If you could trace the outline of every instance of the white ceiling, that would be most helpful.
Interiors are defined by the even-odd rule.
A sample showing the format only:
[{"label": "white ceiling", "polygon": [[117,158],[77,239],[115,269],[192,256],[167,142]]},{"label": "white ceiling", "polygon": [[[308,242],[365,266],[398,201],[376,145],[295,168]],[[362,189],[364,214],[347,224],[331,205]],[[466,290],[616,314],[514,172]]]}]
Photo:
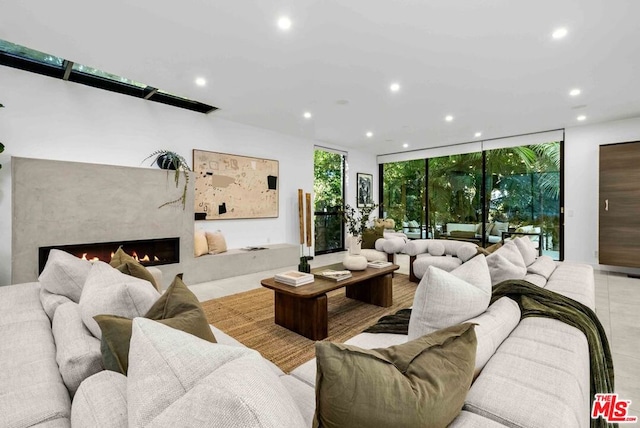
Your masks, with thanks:
[{"label": "white ceiling", "polygon": [[[10,0],[3,2],[0,18],[0,38],[107,71],[221,108],[213,116],[379,154],[472,141],[476,132],[482,132],[482,138],[492,138],[640,116],[640,85],[637,80],[640,67],[640,0],[309,0],[184,0],[180,1],[116,0],[100,3],[83,0]],[[280,15],[289,15],[294,25],[286,34],[275,26]],[[552,40],[551,33],[558,27],[566,27],[569,33],[563,40]],[[198,88],[193,82],[198,75],[207,78],[207,86]],[[393,95],[388,86],[396,80],[403,88]],[[569,97],[569,90],[576,87],[583,91],[579,97]],[[301,117],[305,110],[314,114],[310,121]],[[587,121],[576,122],[579,114],[587,115]],[[447,114],[455,116],[451,123],[443,120]],[[375,135],[370,139],[364,135],[369,129]]]}]

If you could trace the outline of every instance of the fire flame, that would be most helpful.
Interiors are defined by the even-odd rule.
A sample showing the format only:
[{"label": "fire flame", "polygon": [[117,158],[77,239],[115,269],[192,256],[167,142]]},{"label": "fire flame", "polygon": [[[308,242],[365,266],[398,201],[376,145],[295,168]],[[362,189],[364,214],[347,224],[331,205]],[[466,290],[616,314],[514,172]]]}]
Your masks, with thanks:
[{"label": "fire flame", "polygon": [[[140,258],[139,257],[135,251],[133,253],[132,251],[132,256],[136,261],[141,262],[150,262],[151,260],[149,255],[145,255],[144,257]],[[90,259],[87,258],[87,253],[83,253],[81,259],[87,261],[87,260],[93,262],[100,261],[99,257],[94,257]],[[158,257],[154,255],[154,258],[153,256],[154,262],[158,262],[160,261]],[[112,252],[111,251],[111,257],[112,259],[115,254],[116,253]]]},{"label": "fire flame", "polygon": [[[97,257],[93,257],[93,258],[89,260],[92,262],[99,261],[99,258]],[[83,253],[82,258],[82,260],[88,260],[87,257],[87,253]]]}]

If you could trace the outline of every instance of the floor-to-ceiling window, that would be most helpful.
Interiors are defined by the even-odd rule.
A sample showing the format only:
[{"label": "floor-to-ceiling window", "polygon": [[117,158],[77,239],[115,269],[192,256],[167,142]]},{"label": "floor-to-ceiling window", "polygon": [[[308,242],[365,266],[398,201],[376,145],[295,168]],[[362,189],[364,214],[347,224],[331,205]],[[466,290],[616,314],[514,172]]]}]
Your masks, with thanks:
[{"label": "floor-to-ceiling window", "polygon": [[449,237],[479,242],[478,235],[482,218],[482,153],[470,153],[432,158],[428,159],[428,208],[429,228],[434,237]]},{"label": "floor-to-ceiling window", "polygon": [[426,238],[425,203],[425,186],[426,164],[424,159],[398,162],[384,164],[382,173],[383,179],[382,210],[384,218],[393,218],[397,229],[401,229],[411,238]]},{"label": "floor-to-ceiling window", "polygon": [[427,179],[419,190],[414,185],[415,181],[410,165],[425,165],[425,159],[383,163],[382,184],[384,214],[402,221],[404,226],[411,220],[407,214],[410,200],[423,200],[426,192],[427,203],[423,214],[412,210],[411,217],[420,218],[421,233],[410,233],[415,229],[403,228],[410,238],[432,237],[470,241],[483,246],[488,246],[501,241],[506,236],[525,234],[546,254],[557,260],[562,258],[561,167],[562,142],[558,141],[520,145],[500,140],[487,143],[477,143],[476,150],[469,153],[427,157],[425,175]]},{"label": "floor-to-ceiling window", "polygon": [[485,178],[487,201],[487,218],[489,223],[502,226],[491,231],[494,236],[501,235],[502,231],[527,233],[536,244],[542,247],[542,253],[550,255],[555,259],[559,259],[559,243],[561,215],[560,210],[560,159],[561,143],[556,141],[547,143],[490,150],[486,151],[486,173]]},{"label": "floor-to-ceiling window", "polygon": [[314,184],[315,204],[314,208],[315,244],[315,254],[322,254],[344,249],[344,227],[340,211],[344,197],[344,180],[345,154],[316,148],[314,152]]}]

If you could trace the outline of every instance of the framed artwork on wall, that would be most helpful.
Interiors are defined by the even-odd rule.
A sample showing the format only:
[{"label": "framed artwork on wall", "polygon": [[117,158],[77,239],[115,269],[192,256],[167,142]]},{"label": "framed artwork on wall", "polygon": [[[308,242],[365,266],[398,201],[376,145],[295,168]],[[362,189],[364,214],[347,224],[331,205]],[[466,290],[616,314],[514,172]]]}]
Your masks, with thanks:
[{"label": "framed artwork on wall", "polygon": [[193,168],[196,176],[195,191],[195,214],[204,214],[206,220],[262,218],[278,217],[279,200],[278,189],[279,164],[277,160],[265,159],[199,150],[193,149]]},{"label": "framed artwork on wall", "polygon": [[362,207],[369,206],[373,205],[373,178],[372,174],[361,173],[357,173],[357,207]]}]

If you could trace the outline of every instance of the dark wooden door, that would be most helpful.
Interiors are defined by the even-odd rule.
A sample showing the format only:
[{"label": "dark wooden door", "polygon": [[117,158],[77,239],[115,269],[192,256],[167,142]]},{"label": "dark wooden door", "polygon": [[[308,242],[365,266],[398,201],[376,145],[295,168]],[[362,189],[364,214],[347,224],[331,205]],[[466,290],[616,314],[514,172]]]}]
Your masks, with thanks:
[{"label": "dark wooden door", "polygon": [[599,206],[599,263],[606,265],[640,267],[640,142],[631,142],[618,144],[600,146]]}]

